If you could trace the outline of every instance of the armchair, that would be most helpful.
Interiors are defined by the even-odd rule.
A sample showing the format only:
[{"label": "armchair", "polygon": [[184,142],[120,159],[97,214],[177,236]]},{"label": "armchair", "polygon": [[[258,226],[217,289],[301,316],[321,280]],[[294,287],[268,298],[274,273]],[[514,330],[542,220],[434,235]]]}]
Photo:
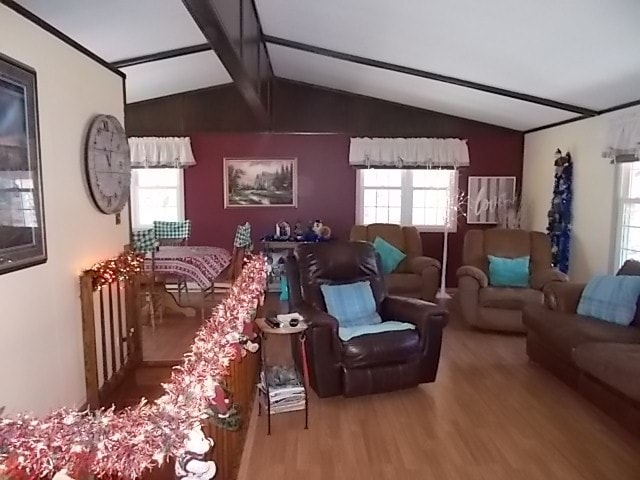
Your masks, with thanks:
[{"label": "armchair", "polygon": [[391,224],[371,224],[369,225],[357,225],[352,227],[350,235],[350,241],[360,241],[373,242],[378,236],[390,243],[407,255],[407,256],[391,274],[387,275],[385,279],[390,293],[396,295],[418,298],[429,301],[434,301],[439,284],[440,278],[441,265],[439,261],[422,255],[422,244],[418,230],[414,227]]},{"label": "armchair", "polygon": [[[295,249],[294,255],[288,257],[286,266],[291,306],[303,315],[310,326],[307,332],[307,350],[311,386],[321,398],[338,395],[354,396],[406,388],[435,380],[438,367],[443,327],[447,324],[447,312],[435,305],[417,299],[388,296],[384,280],[374,248],[369,242],[336,242],[301,245]],[[365,280],[370,281],[378,312],[384,321],[392,320],[411,323],[417,327],[413,330],[393,331],[357,336],[343,342],[338,335],[338,321],[327,312],[320,286],[324,284],[342,284]]]},{"label": "armchair", "polygon": [[[463,266],[457,270],[458,281],[457,302],[464,319],[469,325],[484,329],[517,332],[526,332],[525,326],[522,322],[522,309],[529,304],[544,305],[544,292],[548,286],[554,283],[567,281],[567,276],[551,267],[551,246],[548,238],[544,233],[518,230],[496,228],[487,230],[469,230],[465,236],[463,250]],[[494,287],[490,285],[488,274],[488,255],[511,258],[530,256],[530,273],[529,288]]]}]

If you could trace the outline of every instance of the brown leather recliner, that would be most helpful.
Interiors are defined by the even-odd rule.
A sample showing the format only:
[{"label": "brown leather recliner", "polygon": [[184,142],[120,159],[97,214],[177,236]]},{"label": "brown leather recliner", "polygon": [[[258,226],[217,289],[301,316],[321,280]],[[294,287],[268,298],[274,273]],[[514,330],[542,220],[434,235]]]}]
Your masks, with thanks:
[{"label": "brown leather recliner", "polygon": [[434,301],[440,280],[441,265],[438,260],[422,255],[422,242],[417,227],[377,223],[368,225],[357,225],[352,227],[349,240],[373,242],[379,236],[406,254],[407,256],[392,273],[386,276],[386,283],[391,294],[418,298],[429,301]]},{"label": "brown leather recliner", "polygon": [[[544,290],[551,282],[566,282],[568,277],[551,266],[551,247],[549,239],[544,233],[521,230],[496,228],[487,230],[469,230],[465,236],[463,250],[463,266],[457,270],[458,288],[456,299],[463,317],[469,325],[484,329],[517,332],[525,332],[526,328],[522,322],[522,309],[529,304],[544,304]],[[510,258],[530,256],[530,288],[492,287],[489,282],[488,255]]]},{"label": "brown leather recliner", "polygon": [[[388,296],[384,279],[380,272],[380,266],[372,244],[364,242],[336,242],[301,245],[287,259],[287,274],[291,307],[303,315],[310,326],[307,332],[307,349],[311,386],[321,398],[338,395],[354,396],[407,388],[435,380],[439,362],[442,332],[447,320],[447,313],[441,308],[418,299]],[[416,326],[415,330],[395,331],[359,336],[344,342],[338,337],[338,321],[327,312],[320,284],[341,284],[367,280],[371,283],[378,311],[383,321],[392,320],[412,323]]]}]

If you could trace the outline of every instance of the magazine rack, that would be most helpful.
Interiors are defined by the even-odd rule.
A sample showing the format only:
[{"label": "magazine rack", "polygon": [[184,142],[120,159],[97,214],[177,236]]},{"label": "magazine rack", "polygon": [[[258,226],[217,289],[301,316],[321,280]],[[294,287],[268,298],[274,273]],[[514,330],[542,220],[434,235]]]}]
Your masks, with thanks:
[{"label": "magazine rack", "polygon": [[[271,415],[274,414],[300,410],[304,407],[305,415],[304,429],[308,429],[308,387],[309,389],[305,333],[308,327],[307,323],[301,322],[297,327],[273,327],[263,318],[257,318],[256,323],[260,330],[260,335],[262,340],[261,353],[262,364],[258,392],[258,415],[262,413],[262,408],[266,408],[267,418],[267,434],[271,435]],[[302,380],[301,385],[293,386],[285,386],[280,389],[274,389],[270,387],[269,376],[269,369],[272,367],[267,364],[267,356],[266,349],[268,342],[267,335],[297,335],[300,343],[302,355]],[[294,398],[303,393],[303,402],[286,403],[288,398]],[[278,408],[273,405],[273,398],[277,398],[278,402],[285,402],[284,406]],[[294,365],[292,369],[299,375]]]}]

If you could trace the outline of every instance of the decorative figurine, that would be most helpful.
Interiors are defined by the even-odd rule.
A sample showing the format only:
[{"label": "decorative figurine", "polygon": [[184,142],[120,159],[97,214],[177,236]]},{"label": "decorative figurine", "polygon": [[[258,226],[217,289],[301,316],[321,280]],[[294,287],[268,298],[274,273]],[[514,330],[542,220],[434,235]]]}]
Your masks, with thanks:
[{"label": "decorative figurine", "polygon": [[285,221],[281,221],[276,224],[275,230],[275,234],[274,238],[277,240],[289,240],[291,237],[291,228],[289,224]]}]

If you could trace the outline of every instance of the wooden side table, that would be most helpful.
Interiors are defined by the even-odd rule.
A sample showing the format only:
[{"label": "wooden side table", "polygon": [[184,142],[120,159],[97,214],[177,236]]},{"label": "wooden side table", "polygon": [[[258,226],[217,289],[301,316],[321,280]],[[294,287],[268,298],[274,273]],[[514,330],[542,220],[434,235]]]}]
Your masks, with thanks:
[{"label": "wooden side table", "polygon": [[[308,375],[308,368],[306,346],[306,332],[308,325],[302,321],[295,327],[286,327],[274,328],[267,323],[265,318],[260,317],[256,319],[256,324],[259,328],[262,341],[261,350],[261,354],[262,364],[261,368],[265,381],[265,393],[267,412],[267,434],[270,435],[271,431],[271,401],[269,391],[269,385],[267,371],[268,369],[266,347],[268,343],[267,337],[270,335],[297,335],[300,343],[302,355],[302,369],[304,396],[304,401],[305,421],[304,428],[308,430],[308,390],[309,386]],[[258,413],[260,416],[262,409],[262,405],[259,398],[258,405]],[[296,368],[294,360],[294,369]]]}]

